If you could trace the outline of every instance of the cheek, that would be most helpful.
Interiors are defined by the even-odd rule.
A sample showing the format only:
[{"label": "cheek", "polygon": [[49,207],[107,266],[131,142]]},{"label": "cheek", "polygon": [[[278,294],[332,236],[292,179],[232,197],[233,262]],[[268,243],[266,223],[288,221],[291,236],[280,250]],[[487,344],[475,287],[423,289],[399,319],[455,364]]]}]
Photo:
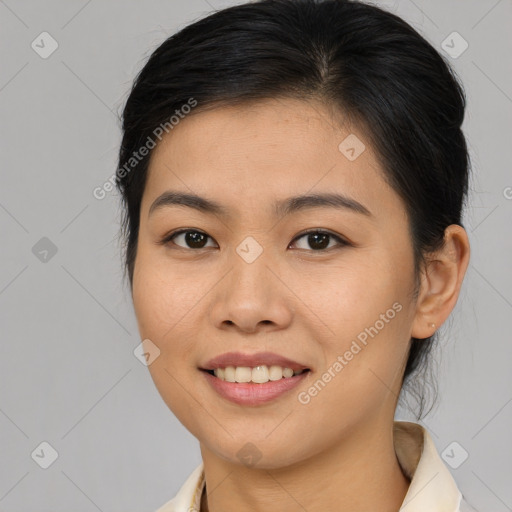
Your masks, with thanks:
[{"label": "cheek", "polygon": [[348,261],[341,267],[332,267],[324,275],[318,274],[313,281],[304,282],[303,290],[307,301],[314,306],[314,310],[336,334],[344,337],[355,330],[364,328],[375,323],[381,313],[385,313],[397,301],[404,301],[406,280],[405,276],[400,280],[395,271],[390,272],[382,257],[368,260],[354,258],[354,261]]},{"label": "cheek", "polygon": [[149,370],[157,387],[172,411],[183,399],[180,383],[188,382],[187,387],[196,385],[195,380],[191,380],[191,371],[195,371],[198,357],[198,348],[204,340],[198,340],[201,314],[204,310],[205,296],[214,285],[216,280],[207,269],[186,270],[182,265],[172,264],[157,251],[143,250],[139,254],[135,267],[133,285],[133,302],[141,339],[150,339],[160,350],[159,357],[149,366]]},{"label": "cheek", "polygon": [[199,301],[198,292],[202,288],[191,281],[189,276],[171,270],[170,266],[161,264],[163,263],[143,250],[138,255],[134,271],[133,286],[133,302],[141,339],[150,339],[160,350],[159,356],[147,367],[152,379],[162,398],[169,408],[192,433],[195,428],[195,418],[201,415],[201,409],[197,407],[197,400],[191,400],[190,396],[198,396],[194,389],[196,381],[190,378],[194,359],[195,338],[190,334],[196,332],[197,322],[193,320],[194,305]]},{"label": "cheek", "polygon": [[135,266],[132,292],[134,308],[142,335],[153,339],[157,342],[165,343],[166,339],[172,336],[174,330],[187,323],[187,318],[194,305],[198,300],[198,296],[201,292],[202,287],[184,272],[179,272],[177,268],[167,263],[165,259],[142,249],[138,255]]},{"label": "cheek", "polygon": [[408,344],[408,331],[410,319],[410,287],[412,283],[412,267],[407,260],[401,261],[399,266],[390,264],[390,259],[383,252],[378,257],[354,260],[350,265],[329,273],[329,279],[317,279],[314,286],[308,286],[306,303],[312,305],[312,310],[321,318],[325,327],[323,341],[324,362],[327,369],[333,365],[340,354],[348,362],[342,372],[347,384],[354,385],[355,389],[362,389],[370,384],[377,377],[371,375],[370,369],[390,384],[394,381],[394,375],[404,359]]}]

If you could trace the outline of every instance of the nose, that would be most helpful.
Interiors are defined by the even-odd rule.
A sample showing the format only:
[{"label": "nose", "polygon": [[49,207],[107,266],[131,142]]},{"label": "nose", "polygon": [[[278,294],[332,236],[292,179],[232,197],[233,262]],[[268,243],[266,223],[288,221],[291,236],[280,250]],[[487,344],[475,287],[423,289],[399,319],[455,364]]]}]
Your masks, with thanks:
[{"label": "nose", "polygon": [[237,330],[244,333],[254,333],[260,330],[272,331],[286,328],[291,323],[293,316],[293,309],[292,304],[293,294],[279,276],[278,269],[264,254],[251,263],[245,261],[235,253],[234,257],[230,259],[233,263],[230,271],[214,290],[210,312],[211,320],[216,328]]}]

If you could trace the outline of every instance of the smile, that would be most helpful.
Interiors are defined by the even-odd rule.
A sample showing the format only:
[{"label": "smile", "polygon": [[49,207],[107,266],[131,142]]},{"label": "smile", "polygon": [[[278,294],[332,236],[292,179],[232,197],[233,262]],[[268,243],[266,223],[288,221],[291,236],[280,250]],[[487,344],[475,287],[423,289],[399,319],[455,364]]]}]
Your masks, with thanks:
[{"label": "smile", "polygon": [[252,368],[245,366],[228,366],[224,368],[217,368],[208,372],[221,380],[228,382],[246,383],[250,382],[259,384],[263,384],[272,381],[277,381],[285,378],[289,378],[310,370],[304,369],[295,371],[291,368],[274,365],[270,366],[264,365],[260,365]]},{"label": "smile", "polygon": [[[247,406],[256,406],[266,404],[280,397],[284,396],[291,390],[297,386],[310,374],[310,370],[306,369],[295,372],[288,368],[277,367],[281,373],[281,378],[274,380],[270,380],[270,373],[274,377],[278,377],[278,371],[271,368],[267,368],[268,375],[267,379],[261,382],[252,382],[252,372],[257,368],[256,379],[260,378],[261,381],[263,377],[257,377],[261,373],[265,377],[265,372],[260,366],[255,368],[245,367],[226,367],[225,369],[206,370],[201,370],[211,388],[220,397],[238,405]],[[251,379],[241,382],[224,380],[224,379],[215,375],[215,372],[222,374],[223,370],[225,379],[227,373],[228,378],[240,374],[242,379],[247,379],[250,374]],[[284,370],[291,370],[292,376],[285,376],[284,373],[289,374],[290,372]]]}]

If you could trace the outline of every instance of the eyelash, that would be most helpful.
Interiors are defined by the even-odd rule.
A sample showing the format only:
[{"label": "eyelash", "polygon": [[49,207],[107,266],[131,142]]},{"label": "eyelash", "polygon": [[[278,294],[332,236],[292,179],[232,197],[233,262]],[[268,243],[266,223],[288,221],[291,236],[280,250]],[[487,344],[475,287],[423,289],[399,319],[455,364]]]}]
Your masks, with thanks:
[{"label": "eyelash", "polygon": [[[293,239],[291,243],[293,243],[306,236],[312,234],[317,234],[326,235],[336,240],[339,246],[316,250],[310,249],[309,252],[328,252],[334,249],[338,249],[353,245],[338,235],[332,233],[328,231],[312,229],[302,233]],[[190,232],[204,235],[211,240],[213,238],[200,230],[192,229],[185,229],[187,228],[177,230],[167,235],[161,240],[160,244],[167,245],[176,237],[181,234]],[[207,249],[207,247],[196,249],[183,247],[173,243],[178,249],[197,251],[201,251],[203,249]]]}]

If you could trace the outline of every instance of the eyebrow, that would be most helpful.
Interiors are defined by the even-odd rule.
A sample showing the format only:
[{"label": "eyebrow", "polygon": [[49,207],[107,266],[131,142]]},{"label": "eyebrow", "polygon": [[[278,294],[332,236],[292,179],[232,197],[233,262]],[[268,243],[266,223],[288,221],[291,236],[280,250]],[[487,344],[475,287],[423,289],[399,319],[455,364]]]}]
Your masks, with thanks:
[{"label": "eyebrow", "polygon": [[[284,216],[308,209],[314,208],[325,207],[351,211],[357,213],[370,217],[373,217],[370,211],[363,205],[357,201],[344,195],[336,193],[318,193],[291,197],[274,203],[274,214],[278,217]],[[148,217],[157,210],[163,208],[177,205],[192,208],[201,212],[228,218],[230,217],[229,210],[222,205],[213,200],[202,197],[192,193],[186,193],[169,190],[160,195],[152,204],[149,210]]]}]

